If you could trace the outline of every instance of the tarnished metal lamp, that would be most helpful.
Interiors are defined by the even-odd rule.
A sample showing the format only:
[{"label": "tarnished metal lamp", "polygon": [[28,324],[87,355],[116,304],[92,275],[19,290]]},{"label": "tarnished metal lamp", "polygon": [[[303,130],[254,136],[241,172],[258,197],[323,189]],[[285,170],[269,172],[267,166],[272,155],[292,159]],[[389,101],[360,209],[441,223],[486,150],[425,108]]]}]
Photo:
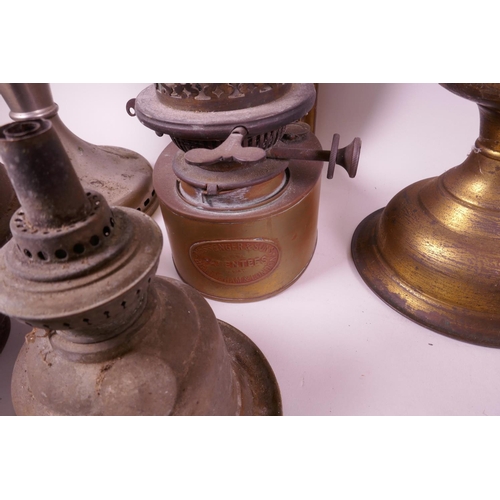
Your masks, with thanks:
[{"label": "tarnished metal lamp", "polygon": [[313,106],[316,94],[313,84],[179,84],[159,83],[147,88],[127,103],[127,111],[160,135],[169,134],[173,142],[164,150],[155,164],[153,179],[168,233],[175,266],[182,279],[210,298],[227,301],[249,301],[265,298],[280,292],[299,278],[309,264],[316,246],[321,167],[324,161],[329,162],[328,177],[332,177],[336,163],[342,165],[353,178],[357,171],[361,141],[357,138],[347,148],[339,149],[339,135],[334,135],[331,150],[323,151],[319,142],[305,123],[298,122]]},{"label": "tarnished metal lamp", "polygon": [[[9,226],[10,220],[12,215],[19,206],[19,203],[3,166],[0,162],[0,248],[10,239],[11,235]],[[3,350],[8,338],[10,330],[10,320],[5,316],[0,314],[0,352]]]},{"label": "tarnished metal lamp", "polygon": [[84,188],[94,189],[102,193],[110,204],[128,207],[141,210],[151,215],[158,207],[158,201],[152,185],[152,169],[147,160],[137,153],[120,147],[110,146],[99,146],[91,144],[81,139],[71,132],[62,121],[58,113],[58,105],[54,102],[49,84],[39,83],[0,83],[0,92],[10,109],[10,117],[14,120],[24,120],[42,118],[50,120],[70,159]]},{"label": "tarnished metal lamp", "polygon": [[352,254],[357,269],[370,288],[393,308],[423,326],[457,339],[485,346],[500,347],[500,84],[442,84],[446,89],[478,104],[480,115],[480,134],[471,153],[462,164],[437,177],[420,181],[404,189],[394,197],[386,207],[368,216],[356,229],[352,242]]},{"label": "tarnished metal lamp", "polygon": [[0,291],[0,311],[33,327],[16,362],[12,380],[12,400],[17,415],[281,415],[281,398],[273,372],[260,350],[243,334],[231,326],[217,320],[205,299],[191,287],[173,280],[155,276],[162,245],[161,229],[147,215],[135,209],[109,206],[104,196],[96,191],[83,189],[51,122],[47,120],[28,120],[0,127],[0,153],[21,204],[11,219],[12,238],[0,251],[0,273],[3,285]]}]

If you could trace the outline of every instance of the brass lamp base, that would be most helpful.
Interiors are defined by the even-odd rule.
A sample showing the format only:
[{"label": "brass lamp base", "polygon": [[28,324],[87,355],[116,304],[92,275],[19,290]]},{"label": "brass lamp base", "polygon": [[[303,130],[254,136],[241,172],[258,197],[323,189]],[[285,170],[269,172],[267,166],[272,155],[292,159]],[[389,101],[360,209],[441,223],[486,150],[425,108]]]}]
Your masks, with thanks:
[{"label": "brass lamp base", "polygon": [[[493,347],[500,347],[500,314],[494,315],[488,312],[483,312],[459,308],[456,304],[439,300],[418,288],[414,284],[407,281],[408,277],[396,273],[391,265],[386,259],[378,241],[381,227],[384,223],[385,215],[383,208],[367,216],[359,225],[353,236],[351,249],[354,262],[359,273],[370,289],[374,292],[386,303],[404,316],[429,329],[456,339],[479,345]],[[413,270],[418,272],[418,263],[414,264]],[[429,272],[437,278],[438,273]]]},{"label": "brass lamp base", "polygon": [[387,207],[368,216],[357,228],[353,236],[351,249],[354,262],[362,278],[378,296],[397,311],[425,327],[456,339],[483,346],[500,347],[500,155],[498,149],[500,129],[500,84],[445,84],[448,89],[478,103],[481,116],[481,133],[474,149],[462,164],[437,177],[420,181],[404,189],[391,200]]}]

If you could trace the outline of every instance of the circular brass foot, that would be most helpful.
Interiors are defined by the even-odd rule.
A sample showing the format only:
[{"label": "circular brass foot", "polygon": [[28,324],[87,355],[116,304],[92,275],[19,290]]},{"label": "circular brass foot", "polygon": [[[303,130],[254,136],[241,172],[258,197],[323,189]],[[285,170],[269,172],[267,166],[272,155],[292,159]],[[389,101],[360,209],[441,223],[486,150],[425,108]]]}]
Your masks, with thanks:
[{"label": "circular brass foot", "polygon": [[[385,242],[381,244],[381,227],[387,224],[384,218],[384,209],[380,209],[367,217],[357,226],[352,239],[351,250],[354,263],[359,273],[371,290],[390,306],[406,317],[429,329],[456,339],[478,345],[492,347],[500,347],[500,310],[482,311],[465,308],[456,303],[435,299],[436,290],[442,291],[443,285],[450,284],[437,265],[433,274],[435,286],[428,286],[424,289],[418,277],[419,269],[417,264],[406,267],[405,278],[395,267],[409,257],[403,253],[397,259],[392,251],[388,251]],[[460,287],[456,286],[456,292],[462,297]]]}]

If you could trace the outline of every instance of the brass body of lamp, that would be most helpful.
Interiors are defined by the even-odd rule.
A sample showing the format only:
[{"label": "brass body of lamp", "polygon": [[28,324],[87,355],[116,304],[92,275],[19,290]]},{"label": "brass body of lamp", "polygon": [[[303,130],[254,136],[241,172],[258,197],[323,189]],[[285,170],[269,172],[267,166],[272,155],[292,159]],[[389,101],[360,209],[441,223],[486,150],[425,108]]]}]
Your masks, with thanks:
[{"label": "brass body of lamp", "polygon": [[16,361],[12,381],[12,400],[17,415],[281,415],[281,398],[273,372],[260,350],[243,334],[231,326],[217,320],[207,302],[191,287],[173,280],[155,276],[162,245],[161,229],[147,215],[131,208],[109,206],[104,196],[93,190],[84,190],[49,120],[28,120],[0,127],[0,153],[21,205],[11,219],[12,238],[0,251],[0,269],[3,285],[0,291],[0,311],[33,327]]},{"label": "brass body of lamp", "polygon": [[69,130],[58,115],[58,106],[53,100],[49,84],[37,83],[0,83],[0,92],[10,109],[10,116],[14,121],[44,118],[50,120],[70,159],[84,188],[93,189],[102,193],[110,204],[138,209],[150,215],[158,208],[158,201],[152,185],[152,169],[147,160],[137,153],[120,147],[110,146],[99,146],[91,144],[81,139]]},{"label": "brass body of lamp", "polygon": [[500,347],[500,105],[500,84],[442,84],[447,89],[478,104],[480,115],[480,134],[472,151],[462,164],[447,171],[438,177],[422,180],[404,189],[394,197],[386,207],[368,216],[356,229],[352,242],[352,255],[359,273],[372,290],[397,311],[429,329],[463,341],[486,346]]},{"label": "brass body of lamp", "polygon": [[157,84],[147,88],[126,104],[129,114],[136,115],[143,124],[161,134],[169,134],[173,141],[161,154],[154,167],[153,181],[169,237],[174,263],[181,278],[209,298],[226,301],[252,301],[275,295],[295,282],[307,268],[316,247],[321,168],[324,161],[329,162],[328,177],[332,177],[336,162],[345,167],[351,177],[356,175],[361,142],[357,137],[347,148],[339,149],[339,135],[334,136],[331,150],[325,152],[307,124],[297,122],[314,106],[315,94],[314,84]]}]

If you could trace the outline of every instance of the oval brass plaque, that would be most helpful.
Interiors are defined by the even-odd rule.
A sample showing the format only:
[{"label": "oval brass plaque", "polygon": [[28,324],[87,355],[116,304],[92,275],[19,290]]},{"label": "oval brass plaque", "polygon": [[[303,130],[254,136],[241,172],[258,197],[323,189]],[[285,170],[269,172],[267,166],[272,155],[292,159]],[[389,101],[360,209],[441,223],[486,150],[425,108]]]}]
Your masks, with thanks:
[{"label": "oval brass plaque", "polygon": [[199,242],[192,245],[190,249],[190,258],[197,269],[208,278],[216,282],[231,285],[245,285],[257,282],[269,276],[278,266],[280,258],[280,251],[276,244],[270,240],[258,239],[246,239],[244,240],[223,240]]}]

